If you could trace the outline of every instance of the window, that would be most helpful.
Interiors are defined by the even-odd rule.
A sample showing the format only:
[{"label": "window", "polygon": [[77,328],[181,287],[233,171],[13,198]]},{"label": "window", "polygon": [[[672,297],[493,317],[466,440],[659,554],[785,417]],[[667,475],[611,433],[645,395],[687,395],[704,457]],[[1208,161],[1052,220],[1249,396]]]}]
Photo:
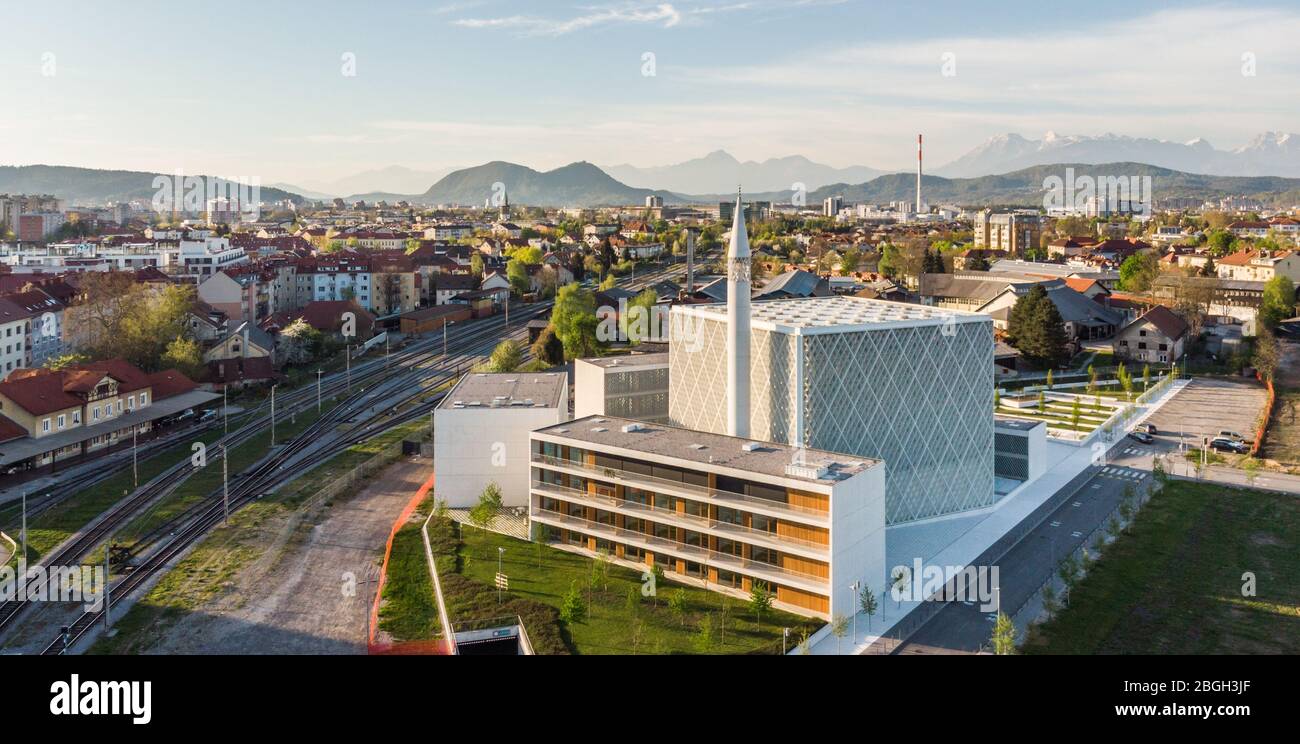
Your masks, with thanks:
[{"label": "window", "polygon": [[100,418],[101,409],[100,406],[96,406],[93,410],[92,415],[92,420],[97,422]]},{"label": "window", "polygon": [[140,402],[141,407],[143,407],[147,404],[148,400],[148,392],[141,392],[139,396]]},{"label": "window", "polygon": [[73,416],[72,421],[74,425],[81,423],[81,413],[79,409],[74,411],[72,415]]},{"label": "window", "polygon": [[51,429],[51,419],[45,418],[42,422],[42,433],[49,433]]},{"label": "window", "polygon": [[62,431],[66,426],[66,414],[60,414],[57,418],[57,428]]}]

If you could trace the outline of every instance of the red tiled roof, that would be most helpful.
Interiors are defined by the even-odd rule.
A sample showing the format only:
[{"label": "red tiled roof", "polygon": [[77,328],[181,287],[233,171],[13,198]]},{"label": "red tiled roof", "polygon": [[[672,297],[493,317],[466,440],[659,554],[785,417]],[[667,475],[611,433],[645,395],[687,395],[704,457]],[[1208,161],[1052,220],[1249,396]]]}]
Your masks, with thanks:
[{"label": "red tiled roof", "polygon": [[170,369],[150,374],[148,378],[152,386],[152,394],[155,401],[161,400],[191,391],[196,388],[196,383],[176,369]]}]

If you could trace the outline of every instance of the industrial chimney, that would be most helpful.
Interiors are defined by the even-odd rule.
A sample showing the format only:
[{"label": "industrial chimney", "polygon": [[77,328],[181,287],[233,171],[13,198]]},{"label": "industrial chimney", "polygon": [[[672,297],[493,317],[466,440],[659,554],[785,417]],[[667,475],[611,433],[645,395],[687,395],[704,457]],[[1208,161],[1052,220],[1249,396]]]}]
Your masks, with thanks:
[{"label": "industrial chimney", "polygon": [[915,210],[918,215],[922,213],[922,134],[918,134],[918,162],[916,182],[916,205]]}]

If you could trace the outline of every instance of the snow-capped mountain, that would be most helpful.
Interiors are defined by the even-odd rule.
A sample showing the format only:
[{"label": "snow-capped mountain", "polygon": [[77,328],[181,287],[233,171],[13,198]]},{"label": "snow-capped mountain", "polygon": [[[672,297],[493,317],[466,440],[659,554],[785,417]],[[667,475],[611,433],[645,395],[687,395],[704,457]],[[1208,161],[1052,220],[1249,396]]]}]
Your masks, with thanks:
[{"label": "snow-capped mountain", "polygon": [[961,157],[935,170],[937,174],[949,177],[972,177],[1004,173],[1038,165],[1057,163],[1085,163],[1140,162],[1190,173],[1235,176],[1273,176],[1300,177],[1300,135],[1268,131],[1255,137],[1247,145],[1230,150],[1217,150],[1206,140],[1199,138],[1183,143],[1147,138],[1138,138],[1108,133],[1100,136],[1065,135],[1048,132],[1037,141],[1012,133],[993,137]]}]

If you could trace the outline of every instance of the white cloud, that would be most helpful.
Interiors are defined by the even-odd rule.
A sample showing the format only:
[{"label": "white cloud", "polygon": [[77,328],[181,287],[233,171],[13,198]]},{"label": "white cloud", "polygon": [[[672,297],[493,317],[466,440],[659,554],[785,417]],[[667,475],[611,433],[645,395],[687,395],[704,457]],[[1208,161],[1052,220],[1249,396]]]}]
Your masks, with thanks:
[{"label": "white cloud", "polygon": [[565,19],[542,18],[537,16],[515,15],[492,18],[467,18],[454,20],[453,24],[466,28],[485,29],[509,29],[518,31],[526,35],[561,35],[602,25],[617,24],[658,24],[665,28],[674,27],[682,21],[682,14],[672,3],[652,4],[629,4],[588,8],[584,14]]}]

